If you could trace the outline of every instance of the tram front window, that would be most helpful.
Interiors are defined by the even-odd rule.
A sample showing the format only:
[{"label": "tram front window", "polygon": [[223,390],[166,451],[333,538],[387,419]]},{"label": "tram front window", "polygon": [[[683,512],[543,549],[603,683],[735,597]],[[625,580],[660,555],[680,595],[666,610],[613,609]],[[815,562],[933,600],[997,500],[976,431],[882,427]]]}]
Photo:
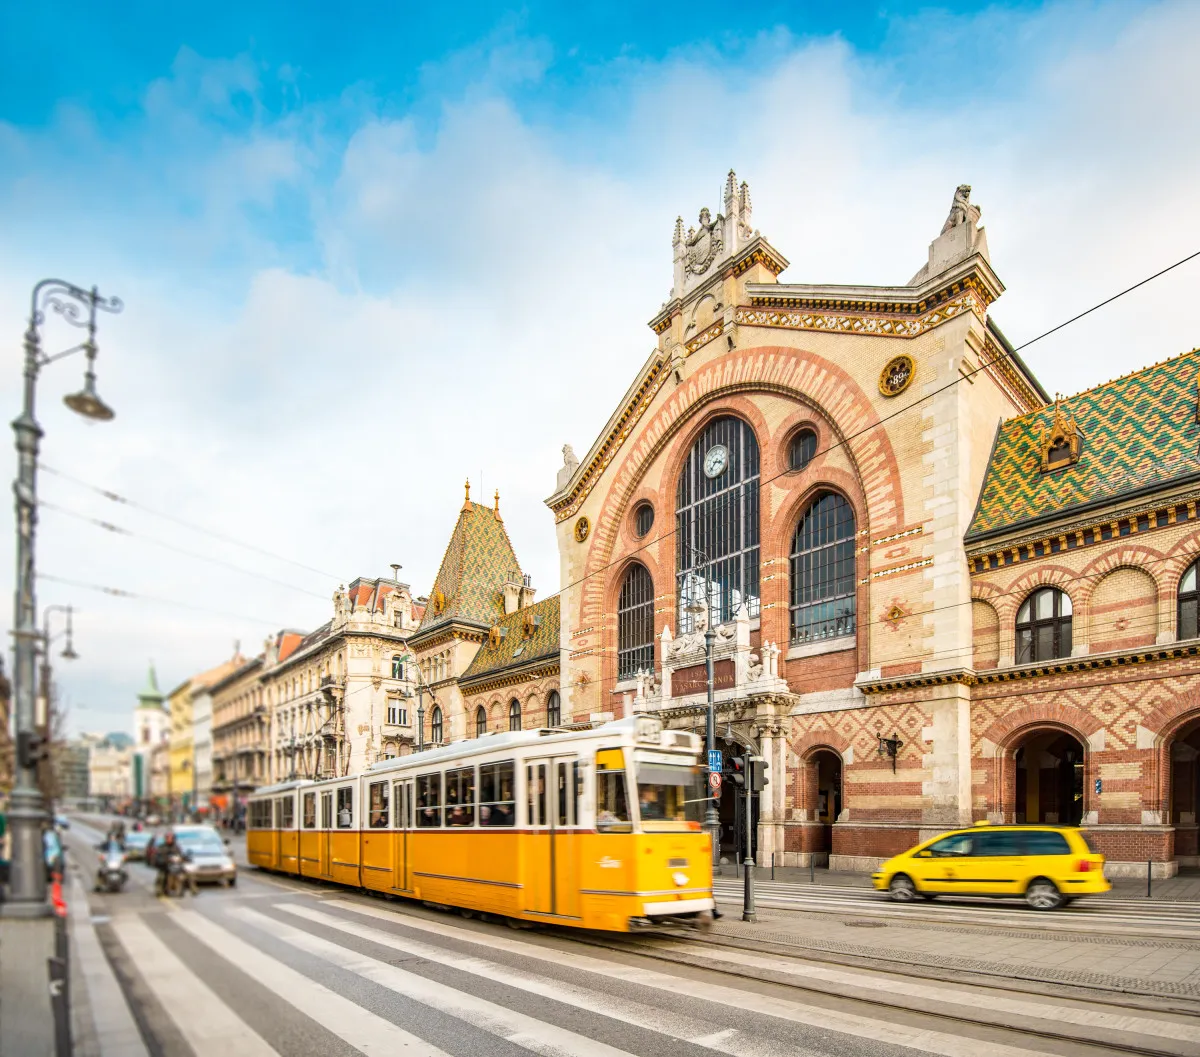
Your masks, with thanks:
[{"label": "tram front window", "polygon": [[598,770],[596,776],[596,814],[597,830],[601,832],[630,832],[633,827],[628,804],[624,772],[616,770]]},{"label": "tram front window", "polygon": [[638,762],[637,767],[637,781],[639,808],[642,823],[682,823],[693,829],[699,828],[706,800],[703,776],[699,767],[656,763]]}]

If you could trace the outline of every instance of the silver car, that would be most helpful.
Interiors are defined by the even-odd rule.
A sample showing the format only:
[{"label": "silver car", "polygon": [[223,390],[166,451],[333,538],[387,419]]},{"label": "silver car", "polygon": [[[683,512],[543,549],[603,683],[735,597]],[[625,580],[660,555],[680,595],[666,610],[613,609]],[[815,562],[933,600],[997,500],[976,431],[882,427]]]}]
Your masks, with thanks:
[{"label": "silver car", "polygon": [[180,825],[172,827],[176,840],[189,859],[187,870],[197,883],[223,883],[231,888],[237,882],[237,867],[225,842],[213,827],[206,825]]}]

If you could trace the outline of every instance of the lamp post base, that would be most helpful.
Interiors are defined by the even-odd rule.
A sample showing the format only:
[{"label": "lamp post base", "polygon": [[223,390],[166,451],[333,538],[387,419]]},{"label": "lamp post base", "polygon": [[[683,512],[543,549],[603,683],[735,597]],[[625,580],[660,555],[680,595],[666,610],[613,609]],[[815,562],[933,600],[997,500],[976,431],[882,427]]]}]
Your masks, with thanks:
[{"label": "lamp post base", "polygon": [[52,914],[52,909],[47,900],[46,867],[42,831],[47,819],[41,794],[36,788],[21,783],[12,791],[8,819],[11,835],[11,858],[8,899],[0,907],[0,915],[9,918],[37,918]]},{"label": "lamp post base", "polygon": [[706,815],[704,826],[705,830],[709,833],[712,856],[711,861],[714,872],[719,868],[721,856],[720,843],[720,824],[719,817],[715,810],[710,810]]}]

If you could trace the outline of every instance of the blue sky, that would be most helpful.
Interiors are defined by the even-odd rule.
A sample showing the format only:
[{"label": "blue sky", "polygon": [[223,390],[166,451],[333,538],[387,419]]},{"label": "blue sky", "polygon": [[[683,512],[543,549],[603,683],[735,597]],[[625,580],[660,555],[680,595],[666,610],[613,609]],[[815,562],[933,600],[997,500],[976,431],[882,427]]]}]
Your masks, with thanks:
[{"label": "blue sky", "polygon": [[[102,323],[99,386],[119,412],[111,426],[89,427],[62,411],[58,397],[78,385],[78,364],[56,364],[40,383],[46,463],[186,522],[241,539],[329,575],[222,542],[48,476],[39,561],[43,571],[174,601],[146,605],[46,582],[39,601],[78,605],[78,663],[60,672],[77,729],[122,728],[151,656],[168,686],[285,626],[312,628],[327,618],[333,586],[401,562],[416,593],[428,590],[469,475],[488,497],[498,486],[509,532],[542,597],[560,582],[548,496],[565,441],[585,451],[653,345],[646,324],[669,290],[673,218],[713,205],[730,166],[752,184],[756,224],[791,261],[785,281],[895,283],[915,273],[960,181],[975,186],[996,269],[1008,288],[993,314],[1018,343],[1199,247],[1198,4],[1121,3],[564,5],[484,6],[278,4],[6,5],[0,12],[0,334],[10,335],[0,397],[16,408],[19,344],[29,287],[46,273],[122,295],[126,312]],[[1027,358],[1048,389],[1072,392],[1200,343],[1183,305],[1194,298],[1196,272],[1184,270],[1030,350]],[[107,534],[79,516],[115,521],[138,535]],[[240,567],[243,573],[156,545],[158,540]],[[48,346],[75,337],[49,329]]]}]

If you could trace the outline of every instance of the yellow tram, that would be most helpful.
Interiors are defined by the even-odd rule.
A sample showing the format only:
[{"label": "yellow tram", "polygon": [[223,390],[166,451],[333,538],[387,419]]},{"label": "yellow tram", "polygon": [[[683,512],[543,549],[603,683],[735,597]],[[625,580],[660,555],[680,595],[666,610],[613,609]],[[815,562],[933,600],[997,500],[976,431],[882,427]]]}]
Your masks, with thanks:
[{"label": "yellow tram", "polygon": [[713,913],[710,836],[699,825],[706,802],[698,735],[665,729],[656,717],[638,715],[583,731],[542,730],[494,734],[380,762],[357,777],[286,783],[260,789],[248,799],[248,858],[258,867],[510,918],[616,931],[667,923],[707,926]]}]

